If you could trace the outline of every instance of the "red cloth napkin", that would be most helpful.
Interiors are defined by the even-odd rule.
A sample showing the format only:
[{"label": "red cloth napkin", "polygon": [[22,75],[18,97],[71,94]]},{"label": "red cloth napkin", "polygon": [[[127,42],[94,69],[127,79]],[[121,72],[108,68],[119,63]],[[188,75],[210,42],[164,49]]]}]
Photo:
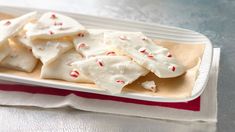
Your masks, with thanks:
[{"label": "red cloth napkin", "polygon": [[176,103],[160,102],[147,101],[135,99],[126,98],[122,97],[118,97],[106,95],[104,95],[92,93],[83,92],[79,91],[67,90],[54,88],[37,86],[16,85],[8,84],[0,84],[0,90],[8,91],[12,91],[25,92],[36,94],[45,94],[61,96],[66,96],[70,94],[74,94],[74,95],[86,98],[94,99],[107,100],[118,101],[127,103],[131,103],[144,105],[157,106],[173,108],[178,109],[182,109],[192,111],[200,111],[200,97],[197,98],[191,101],[185,102]]}]

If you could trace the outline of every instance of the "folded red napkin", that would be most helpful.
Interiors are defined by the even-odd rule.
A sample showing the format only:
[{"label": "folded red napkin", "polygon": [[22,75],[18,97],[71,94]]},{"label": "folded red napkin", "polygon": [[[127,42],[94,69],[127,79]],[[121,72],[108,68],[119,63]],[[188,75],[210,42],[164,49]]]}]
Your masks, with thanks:
[{"label": "folded red napkin", "polygon": [[107,100],[118,101],[122,102],[138,104],[156,106],[169,107],[171,108],[188,110],[195,111],[200,111],[200,97],[197,98],[191,101],[185,102],[176,103],[160,102],[147,101],[135,99],[126,98],[122,97],[118,97],[106,95],[97,94],[93,93],[89,93],[85,92],[68,90],[53,88],[37,86],[16,85],[7,84],[0,84],[0,90],[8,91],[12,91],[25,92],[36,94],[35,93],[45,94],[62,96],[66,96],[70,94],[74,94],[74,95],[86,98],[96,99]]}]

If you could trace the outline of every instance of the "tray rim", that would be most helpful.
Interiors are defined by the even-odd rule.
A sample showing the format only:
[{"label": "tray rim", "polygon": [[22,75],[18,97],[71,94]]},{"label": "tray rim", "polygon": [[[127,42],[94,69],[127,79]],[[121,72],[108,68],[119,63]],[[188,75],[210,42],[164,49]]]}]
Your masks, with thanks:
[{"label": "tray rim", "polygon": [[[196,35],[201,36],[202,42],[205,43],[205,47],[204,52],[202,59],[202,61],[199,68],[199,73],[192,91],[192,96],[184,98],[167,98],[158,96],[154,96],[146,97],[146,96],[142,94],[132,93],[123,93],[115,95],[112,95],[102,90],[93,90],[83,87],[77,87],[72,85],[68,85],[60,84],[50,83],[50,80],[36,80],[25,77],[23,77],[12,75],[0,73],[0,79],[2,80],[21,83],[26,84],[43,86],[62,89],[73,90],[100,94],[113,96],[129,98],[143,100],[149,101],[164,102],[185,102],[193,100],[202,94],[206,86],[207,82],[209,78],[209,74],[212,61],[213,50],[211,41],[204,35],[200,33],[187,29],[176,27],[152,23],[148,23],[136,21],[126,20],[122,20],[111,18],[97,16],[87,15],[76,13],[66,12],[54,10],[54,11],[66,14],[75,15],[77,15],[81,17],[85,17],[89,18],[106,20],[113,21],[117,21],[123,23],[127,23],[138,24],[144,26],[152,26],[160,28],[165,28],[168,30],[172,31],[173,29],[177,31],[178,32],[182,32]],[[0,6],[0,11],[3,12],[2,10],[6,9],[7,10],[19,10],[22,12],[26,11],[27,12],[36,10],[37,11],[42,12],[49,11],[51,10],[40,9],[36,9],[20,7],[6,6]],[[183,42],[181,41],[174,40],[172,41],[179,42]],[[198,41],[200,40],[198,37]],[[10,14],[12,13],[7,12]],[[186,42],[188,41],[183,41]]]}]

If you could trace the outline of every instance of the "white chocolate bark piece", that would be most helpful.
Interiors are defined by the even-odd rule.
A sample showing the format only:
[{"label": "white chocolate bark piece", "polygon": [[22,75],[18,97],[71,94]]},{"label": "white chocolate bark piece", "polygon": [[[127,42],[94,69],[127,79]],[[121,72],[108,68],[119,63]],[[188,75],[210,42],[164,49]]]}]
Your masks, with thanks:
[{"label": "white chocolate bark piece", "polygon": [[120,93],[124,86],[131,83],[140,77],[145,75],[149,72],[147,70],[131,60],[129,57],[123,56],[95,56],[97,57],[92,57],[85,60],[76,62],[72,64],[75,68],[79,69],[79,71],[85,75],[90,79],[95,82],[96,85],[101,88],[106,90],[112,94],[116,94]]},{"label": "white chocolate bark piece", "polygon": [[76,69],[75,70],[71,64],[72,63],[76,61],[80,61],[82,58],[82,56],[74,50],[71,50],[63,54],[57,59],[50,63],[46,64],[43,65],[41,71],[41,78],[53,79],[57,79],[62,80],[73,82],[92,82],[85,76]]},{"label": "white chocolate bark piece", "polygon": [[64,15],[57,13],[50,12],[43,14],[35,24],[32,24],[26,27],[27,29],[26,35],[32,39],[39,39],[37,38],[43,39],[60,38],[60,37],[77,35],[79,33],[84,33],[85,31],[85,27],[83,26],[74,19]]},{"label": "white chocolate bark piece", "polygon": [[35,57],[40,59],[43,64],[49,63],[53,61],[59,57],[60,55],[73,48],[73,44],[70,40],[66,39],[48,40],[36,39],[38,40],[30,40],[27,36],[26,38],[23,36],[18,36],[14,38],[16,42],[17,41],[18,41],[25,44],[22,44],[28,47],[31,47],[33,54]]},{"label": "white chocolate bark piece", "polygon": [[0,62],[10,53],[11,49],[9,45],[9,41],[8,40],[0,44]]},{"label": "white chocolate bark piece", "polygon": [[12,37],[18,33],[23,27],[24,25],[30,21],[35,18],[37,13],[36,12],[33,12],[26,14],[22,16],[12,19],[9,19],[0,21],[0,45],[2,42],[3,44],[5,40],[6,42],[8,38]]},{"label": "white chocolate bark piece", "polygon": [[157,90],[157,89],[156,85],[154,81],[146,81],[142,83],[141,82],[141,86],[146,89],[153,91],[151,92],[156,92]]},{"label": "white chocolate bark piece", "polygon": [[115,55],[115,52],[111,50],[108,46],[104,44],[104,34],[105,32],[109,32],[108,30],[96,29],[88,29],[88,32],[86,34],[78,36],[75,37],[73,41],[75,46],[76,50],[86,58],[93,57],[99,55]]},{"label": "white chocolate bark piece", "polygon": [[162,47],[155,44],[151,39],[146,37],[145,35],[140,32],[109,32],[105,33],[105,42],[107,45],[111,45],[115,49],[119,50],[130,57],[139,64],[151,71],[157,76],[160,78],[169,78],[176,77],[182,75],[185,71],[185,67],[181,64],[169,53],[168,49]]},{"label": "white chocolate bark piece", "polygon": [[5,58],[1,61],[0,66],[13,69],[27,72],[31,72],[35,67],[38,61],[33,55],[31,51],[25,47],[11,40],[10,44],[11,50],[10,54]]},{"label": "white chocolate bark piece", "polygon": [[59,57],[60,55],[73,48],[73,44],[70,41],[66,40],[35,40],[32,45],[32,51],[35,56],[41,60],[43,64],[49,63],[53,61]]},{"label": "white chocolate bark piece", "polygon": [[[18,43],[24,46],[29,49],[32,49],[32,44],[31,40],[27,37],[24,30],[21,31],[15,36],[10,39],[13,39],[14,41],[18,41]],[[26,25],[28,25],[27,23]]]}]

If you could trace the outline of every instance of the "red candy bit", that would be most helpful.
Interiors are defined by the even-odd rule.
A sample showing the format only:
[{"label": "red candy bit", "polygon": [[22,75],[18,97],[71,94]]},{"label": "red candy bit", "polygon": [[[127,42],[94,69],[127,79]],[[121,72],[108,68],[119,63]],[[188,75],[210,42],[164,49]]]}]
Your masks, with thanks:
[{"label": "red candy bit", "polygon": [[74,70],[70,72],[70,76],[75,77],[73,78],[77,78],[79,76],[79,72],[76,70]]},{"label": "red candy bit", "polygon": [[142,53],[146,53],[146,48],[142,47],[138,50],[138,51]]},{"label": "red candy bit", "polygon": [[11,22],[10,21],[6,21],[4,25],[6,25],[6,26],[11,24]]},{"label": "red candy bit", "polygon": [[86,36],[82,33],[78,33],[77,36],[79,37],[83,37]]},{"label": "red candy bit", "polygon": [[173,71],[173,73],[176,69],[176,67],[174,66],[169,66],[169,69]]},{"label": "red candy bit", "polygon": [[49,30],[49,34],[52,35],[55,33],[51,31],[50,32]]},{"label": "red candy bit", "polygon": [[117,83],[125,84],[125,81],[123,80],[116,80]]},{"label": "red candy bit", "polygon": [[151,54],[146,55],[149,57],[147,58],[151,58],[151,59],[155,57]]},{"label": "red candy bit", "polygon": [[118,37],[122,40],[127,40],[127,37],[123,35],[122,35]]},{"label": "red candy bit", "polygon": [[171,55],[168,51],[167,56],[168,57],[172,57],[172,53]]},{"label": "red candy bit", "polygon": [[78,49],[85,48],[87,45],[84,43],[79,43],[77,47]]},{"label": "red candy bit", "polygon": [[106,55],[115,55],[117,54],[113,51],[109,51],[111,52],[107,52]]},{"label": "red candy bit", "polygon": [[101,67],[105,66],[104,65],[101,60],[97,60],[97,64]]},{"label": "red candy bit", "polygon": [[57,16],[54,14],[52,14],[50,18],[53,19],[57,19]]}]

